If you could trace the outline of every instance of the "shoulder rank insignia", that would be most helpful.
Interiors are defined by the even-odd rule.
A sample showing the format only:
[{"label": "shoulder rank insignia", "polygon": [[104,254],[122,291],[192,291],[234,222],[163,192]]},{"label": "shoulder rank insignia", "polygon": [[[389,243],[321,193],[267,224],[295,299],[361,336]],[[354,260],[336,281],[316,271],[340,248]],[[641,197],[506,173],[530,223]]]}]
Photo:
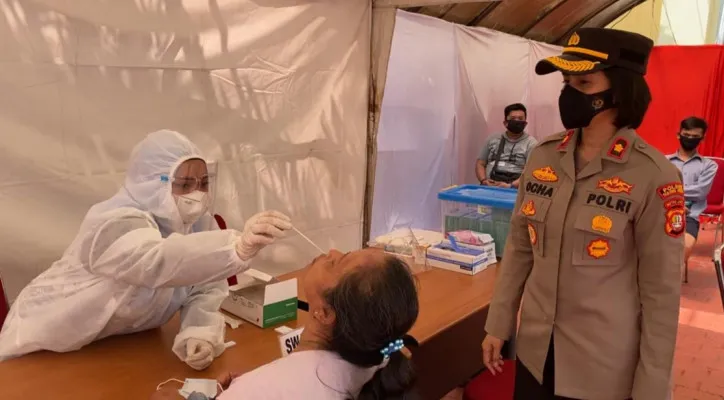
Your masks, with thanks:
[{"label": "shoulder rank insignia", "polygon": [[538,180],[544,182],[554,182],[558,181],[558,177],[556,173],[550,166],[547,166],[542,168],[537,169],[532,172],[533,177]]},{"label": "shoulder rank insignia", "polygon": [[607,239],[599,238],[593,240],[588,244],[587,249],[588,255],[595,259],[599,259],[607,256],[610,251],[610,245]]},{"label": "shoulder rank insignia", "polygon": [[614,141],[609,150],[607,154],[609,156],[618,159],[622,159],[629,145],[628,141],[624,138],[620,137]]},{"label": "shoulder rank insignia", "polygon": [[525,203],[521,209],[521,213],[526,216],[534,216],[536,213],[535,204],[533,200],[531,200],[526,203]]},{"label": "shoulder rank insignia", "polygon": [[662,185],[657,188],[657,192],[661,199],[665,200],[673,196],[684,196],[684,191],[683,184],[679,182],[673,182],[666,184]]},{"label": "shoulder rank insignia", "polygon": [[557,147],[558,150],[565,150],[567,147],[569,143],[571,138],[575,132],[575,130],[568,130],[562,140]]},{"label": "shoulder rank insignia", "polygon": [[610,193],[617,194],[622,193],[631,194],[631,190],[633,189],[634,185],[628,183],[617,176],[607,179],[603,179],[598,181],[597,187],[606,191]]}]

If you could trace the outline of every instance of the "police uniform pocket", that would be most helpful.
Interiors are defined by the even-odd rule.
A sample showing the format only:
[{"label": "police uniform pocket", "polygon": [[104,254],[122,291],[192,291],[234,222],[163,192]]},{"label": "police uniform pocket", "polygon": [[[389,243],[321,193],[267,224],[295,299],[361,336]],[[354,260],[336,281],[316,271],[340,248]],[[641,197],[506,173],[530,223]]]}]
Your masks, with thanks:
[{"label": "police uniform pocket", "polygon": [[545,223],[550,205],[552,200],[531,195],[526,195],[518,212],[523,217],[526,219],[529,239],[532,247],[536,254],[542,257],[544,255],[545,227]]},{"label": "police uniform pocket", "polygon": [[625,240],[624,236],[626,228],[629,222],[627,216],[622,214],[611,212],[600,208],[584,206],[578,211],[574,227],[577,231],[574,238],[573,265],[618,265],[624,252]]}]

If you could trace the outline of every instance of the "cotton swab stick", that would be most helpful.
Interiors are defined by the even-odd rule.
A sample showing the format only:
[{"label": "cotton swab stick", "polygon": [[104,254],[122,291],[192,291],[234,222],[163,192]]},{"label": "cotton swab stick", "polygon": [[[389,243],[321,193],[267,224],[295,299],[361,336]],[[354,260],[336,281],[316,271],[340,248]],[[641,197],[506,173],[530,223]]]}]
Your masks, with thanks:
[{"label": "cotton swab stick", "polygon": [[320,253],[324,254],[326,252],[323,250],[314,242],[308,237],[298,230],[296,227],[292,226],[292,229],[310,244],[317,249]]},{"label": "cotton swab stick", "polygon": [[412,228],[410,227],[412,226],[408,226],[408,229],[412,237],[412,239],[413,243],[417,246],[419,246],[419,241],[418,241]]},{"label": "cotton swab stick", "polygon": [[[318,245],[305,235],[296,228],[297,227],[292,226],[292,229],[322,254],[326,254],[327,253],[318,246]],[[265,160],[262,160],[263,164],[262,168],[259,170],[257,170],[257,174],[258,174],[263,171],[265,171],[268,176],[273,179],[273,177],[271,174],[270,169],[267,168],[268,165]]]}]

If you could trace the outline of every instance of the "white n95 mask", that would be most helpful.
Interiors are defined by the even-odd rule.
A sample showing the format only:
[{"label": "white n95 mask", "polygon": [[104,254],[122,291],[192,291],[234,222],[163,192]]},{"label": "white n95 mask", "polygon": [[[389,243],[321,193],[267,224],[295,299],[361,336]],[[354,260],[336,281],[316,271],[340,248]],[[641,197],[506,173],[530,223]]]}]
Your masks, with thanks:
[{"label": "white n95 mask", "polygon": [[191,193],[184,195],[177,195],[176,198],[177,207],[184,224],[194,224],[208,209],[208,193],[197,190]]},{"label": "white n95 mask", "polygon": [[219,384],[216,380],[206,379],[191,379],[187,378],[184,383],[184,386],[179,390],[179,394],[186,399],[190,400],[201,399],[212,399],[216,397],[217,393],[217,387],[220,388]]},{"label": "white n95 mask", "polygon": [[223,389],[219,383],[215,380],[207,379],[192,379],[188,378],[183,382],[175,378],[171,378],[159,384],[156,389],[158,391],[166,384],[173,381],[183,383],[183,387],[177,391],[184,399],[191,400],[206,400],[213,399],[217,396],[217,392],[223,392]]}]

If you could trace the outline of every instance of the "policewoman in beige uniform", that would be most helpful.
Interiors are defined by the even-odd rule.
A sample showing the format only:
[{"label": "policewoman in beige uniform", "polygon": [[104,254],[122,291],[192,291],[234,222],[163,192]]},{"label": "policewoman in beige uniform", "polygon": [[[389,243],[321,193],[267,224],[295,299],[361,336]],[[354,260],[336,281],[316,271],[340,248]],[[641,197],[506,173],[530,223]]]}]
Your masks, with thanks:
[{"label": "policewoman in beige uniform", "polygon": [[561,71],[564,81],[559,103],[562,122],[569,131],[546,138],[531,153],[524,171],[486,327],[487,336],[483,343],[484,362],[493,372],[500,371],[502,343],[514,334],[519,304],[522,297],[522,310],[517,340],[517,365],[515,399],[660,400],[668,399],[678,320],[681,266],[683,261],[685,212],[682,183],[675,167],[657,150],[648,145],[633,129],[639,127],[652,97],[643,77],[653,42],[640,35],[614,30],[585,28],[575,31],[561,55],[540,61],[536,67],[538,75]]}]

